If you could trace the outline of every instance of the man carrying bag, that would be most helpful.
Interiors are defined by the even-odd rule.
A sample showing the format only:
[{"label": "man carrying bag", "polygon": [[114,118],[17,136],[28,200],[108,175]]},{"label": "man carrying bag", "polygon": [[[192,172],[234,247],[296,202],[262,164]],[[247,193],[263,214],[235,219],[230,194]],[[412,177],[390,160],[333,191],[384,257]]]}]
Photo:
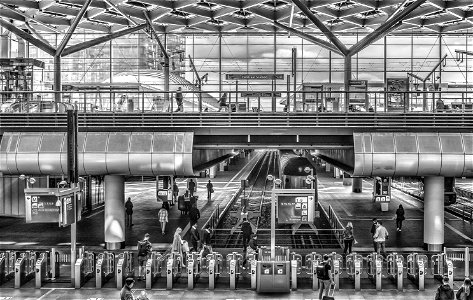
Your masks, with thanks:
[{"label": "man carrying bag", "polygon": [[[329,260],[329,256],[325,253],[323,257],[323,262],[322,262],[318,265],[316,269],[317,277],[319,281],[319,299],[322,300],[328,300],[333,299],[335,298],[329,296],[329,292],[332,288],[332,285],[334,285],[334,282],[332,278],[331,270],[331,266]],[[325,296],[322,298],[323,293],[324,295],[324,289],[325,291]],[[332,295],[333,297],[333,293],[332,291]]]}]

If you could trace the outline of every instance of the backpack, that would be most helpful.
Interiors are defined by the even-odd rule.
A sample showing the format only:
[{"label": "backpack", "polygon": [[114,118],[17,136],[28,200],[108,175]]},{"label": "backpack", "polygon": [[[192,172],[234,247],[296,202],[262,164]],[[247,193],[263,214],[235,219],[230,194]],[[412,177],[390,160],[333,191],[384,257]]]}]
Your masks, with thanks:
[{"label": "backpack", "polygon": [[139,241],[138,244],[138,256],[147,256],[150,250],[150,245],[148,241]]},{"label": "backpack", "polygon": [[328,280],[329,278],[328,269],[327,271],[326,264],[323,262],[322,262],[317,265],[316,270],[317,278],[323,280]]}]

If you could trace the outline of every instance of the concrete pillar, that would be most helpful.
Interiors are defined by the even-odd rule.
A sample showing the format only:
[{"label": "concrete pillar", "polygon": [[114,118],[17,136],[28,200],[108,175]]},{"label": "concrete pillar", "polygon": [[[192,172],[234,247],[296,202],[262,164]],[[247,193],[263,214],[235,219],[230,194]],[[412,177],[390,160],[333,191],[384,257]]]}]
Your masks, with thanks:
[{"label": "concrete pillar", "polygon": [[348,186],[352,185],[352,179],[350,175],[344,172],[343,171],[342,177],[343,175],[343,184],[344,186]]},{"label": "concrete pillar", "polygon": [[440,176],[429,176],[424,178],[424,248],[429,251],[442,251],[444,240],[444,177]]},{"label": "concrete pillar", "polygon": [[340,169],[339,169],[335,167],[333,168],[334,176],[333,174],[334,178],[340,178],[341,174],[341,173]]},{"label": "concrete pillar", "polygon": [[352,192],[357,193],[361,193],[362,191],[362,178],[352,178]]},{"label": "concrete pillar", "polygon": [[210,167],[209,172],[209,178],[211,178],[211,179],[216,177],[217,169],[217,165],[213,165],[215,166]]},{"label": "concrete pillar", "polygon": [[325,167],[325,171],[328,172],[330,172],[331,168],[330,164],[328,163],[326,163]]},{"label": "concrete pillar", "polygon": [[225,163],[226,162],[222,162],[220,163],[219,164],[219,171],[222,172],[224,171]]},{"label": "concrete pillar", "polygon": [[125,210],[124,177],[115,175],[104,175],[105,207],[105,239],[106,249],[111,250],[122,249],[125,245]]}]

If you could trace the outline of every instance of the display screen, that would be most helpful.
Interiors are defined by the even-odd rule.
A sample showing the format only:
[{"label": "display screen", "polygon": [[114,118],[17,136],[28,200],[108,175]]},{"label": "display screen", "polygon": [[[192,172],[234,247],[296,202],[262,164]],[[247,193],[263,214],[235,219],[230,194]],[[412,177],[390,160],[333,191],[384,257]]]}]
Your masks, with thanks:
[{"label": "display screen", "polygon": [[[26,223],[59,223],[59,208],[60,207],[56,206],[57,198],[55,195],[25,195],[26,209],[31,213],[27,214]],[[31,217],[28,219],[28,215]]]},{"label": "display screen", "polygon": [[310,223],[312,223],[314,218],[314,195],[278,195],[278,200],[277,205],[278,209],[277,214],[278,219],[278,223],[283,224]]}]

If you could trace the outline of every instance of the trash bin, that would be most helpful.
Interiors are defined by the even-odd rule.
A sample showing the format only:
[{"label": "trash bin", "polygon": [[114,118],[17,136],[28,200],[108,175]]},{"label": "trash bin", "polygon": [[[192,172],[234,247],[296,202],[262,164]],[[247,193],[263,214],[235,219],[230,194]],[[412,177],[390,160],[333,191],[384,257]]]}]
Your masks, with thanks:
[{"label": "trash bin", "polygon": [[274,292],[283,293],[290,292],[290,261],[257,261],[257,285],[256,292]]},{"label": "trash bin", "polygon": [[257,286],[256,291],[259,292],[272,292],[273,286],[273,263],[271,262],[266,262],[258,261],[257,264],[257,276],[259,277],[257,280]]},{"label": "trash bin", "polygon": [[273,292],[289,292],[290,290],[290,261],[282,261],[278,262],[274,262],[274,271],[273,288]]}]

